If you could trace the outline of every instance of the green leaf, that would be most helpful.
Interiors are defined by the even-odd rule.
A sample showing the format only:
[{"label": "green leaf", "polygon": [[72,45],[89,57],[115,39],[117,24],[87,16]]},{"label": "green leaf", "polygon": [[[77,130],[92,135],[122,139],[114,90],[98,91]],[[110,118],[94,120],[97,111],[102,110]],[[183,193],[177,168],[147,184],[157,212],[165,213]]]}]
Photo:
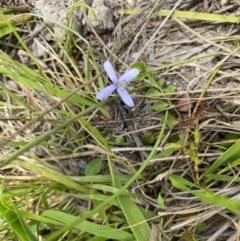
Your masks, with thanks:
[{"label": "green leaf", "polygon": [[38,240],[31,230],[30,229],[28,224],[24,221],[23,217],[19,212],[19,211],[13,203],[12,205],[17,216],[22,229],[22,231],[23,231],[27,238],[27,240],[31,240],[32,241],[36,240],[36,241]]},{"label": "green leaf", "polygon": [[145,72],[147,72],[146,63],[143,61],[139,61],[141,62],[133,63],[135,64],[131,65],[131,68],[136,68]]},{"label": "green leaf", "polygon": [[148,89],[145,95],[147,96],[145,97],[155,97],[160,95],[160,92],[157,90],[153,88],[149,89]]},{"label": "green leaf", "polygon": [[94,127],[87,121],[83,118],[79,118],[79,122],[80,122],[82,127],[90,134],[88,135],[91,135],[93,139],[95,139],[96,142],[110,153],[112,153],[111,149],[108,144],[106,140],[96,128]]},{"label": "green leaf", "polygon": [[239,210],[240,204],[240,202],[235,200],[229,199],[231,198],[226,198],[220,195],[216,194],[213,193],[208,190],[208,192],[196,193],[195,191],[194,195],[203,201],[207,203],[212,204],[219,205],[226,208],[231,211],[235,213],[238,213],[240,209]]},{"label": "green leaf", "polygon": [[7,221],[8,225],[10,225],[14,233],[23,241],[36,241],[38,240],[35,235],[34,235],[30,229],[28,224],[24,221],[22,215],[19,214],[16,207],[12,204],[13,206],[11,207],[6,201],[2,199],[0,202],[0,212],[2,217]]},{"label": "green leaf", "polygon": [[199,188],[198,187],[198,186],[191,182],[186,179],[174,174],[171,174],[169,177],[169,178],[173,185],[174,186],[178,188],[186,191],[190,191],[189,187]]},{"label": "green leaf", "polygon": [[85,175],[88,176],[96,175],[101,171],[102,167],[102,160],[99,156],[98,158],[92,159],[87,165],[85,171]]},{"label": "green leaf", "polygon": [[[226,208],[231,211],[235,213],[239,213],[240,202],[229,198],[226,198],[218,194],[213,193],[212,191],[205,188],[201,188],[187,180],[179,176],[172,174],[169,177],[170,181],[171,181],[173,186],[182,190],[186,191],[191,194],[197,197],[202,201],[206,203],[217,205],[219,205]],[[186,186],[197,188],[197,190],[192,190]]]},{"label": "green leaf", "polygon": [[160,193],[159,194],[157,200],[158,204],[161,209],[165,209],[164,201]]},{"label": "green leaf", "polygon": [[207,227],[206,223],[202,222],[198,224],[197,223],[196,229],[199,231],[205,231]]},{"label": "green leaf", "polygon": [[167,93],[166,96],[170,98],[175,91],[176,89],[176,87],[171,85],[167,87],[166,92]]},{"label": "green leaf", "polygon": [[[120,206],[125,217],[133,233],[135,238],[134,240],[138,241],[149,240],[150,234],[151,233],[150,228],[146,220],[138,207],[132,199],[131,197],[127,196],[118,196],[117,198]],[[111,162],[109,160],[109,166],[112,177],[114,187],[121,188],[122,186],[118,179],[118,177],[114,172],[113,166]]]},{"label": "green leaf", "polygon": [[115,143],[118,144],[122,144],[126,141],[125,140],[123,136],[117,136],[115,139]]},{"label": "green leaf", "polygon": [[[194,20],[212,21],[215,22],[234,23],[239,23],[240,21],[239,17],[230,15],[231,16],[221,14],[203,13],[194,12],[186,11],[173,11],[175,12],[171,13],[171,10],[161,9],[154,12],[154,14],[158,16],[167,16],[171,14],[171,18],[172,17],[189,19]],[[132,14],[139,10],[135,8],[136,9],[124,9],[123,12],[125,14]]]},{"label": "green leaf", "polygon": [[[167,125],[169,129],[173,129],[177,124],[178,122],[174,116],[170,114],[169,114],[167,118]],[[162,120],[161,119],[160,124],[162,124]]]},{"label": "green leaf", "polygon": [[211,174],[220,166],[224,163],[224,162],[229,161],[230,158],[236,155],[236,156],[238,155],[239,157],[240,144],[240,140],[238,140],[238,141],[222,154],[204,173],[203,176],[205,176],[209,174]]},{"label": "green leaf", "polygon": [[[54,170],[49,170],[51,169],[46,167],[42,167],[39,165],[34,164],[27,162],[21,162],[21,164],[17,164],[20,166],[27,169],[32,171],[38,174],[48,178],[64,185],[67,187],[72,188],[78,191],[85,193],[89,193],[90,191],[89,189],[82,185],[81,185],[78,183],[69,179],[68,177],[53,171]],[[18,161],[15,161],[15,163],[18,163]]]},{"label": "green leaf", "polygon": [[166,79],[162,78],[161,79],[157,81],[158,86],[161,88],[165,82],[165,80]]},{"label": "green leaf", "polygon": [[154,110],[159,111],[163,111],[164,110],[169,106],[168,103],[167,103],[163,101],[158,101],[154,103],[153,108]]},{"label": "green leaf", "polygon": [[140,73],[135,79],[139,81],[141,81],[145,79],[146,78],[146,74],[144,73]]},{"label": "green leaf", "polygon": [[12,28],[8,27],[4,27],[6,28],[0,29],[0,37],[2,37],[12,32]]},{"label": "green leaf", "polygon": [[150,145],[154,144],[155,140],[155,138],[152,134],[148,133],[146,133],[141,137],[141,141],[142,141],[144,145]]},{"label": "green leaf", "polygon": [[[186,11],[174,11],[171,17],[182,18],[189,19],[193,20],[193,19],[197,20],[210,21],[218,22],[231,23],[239,23],[239,21],[240,21],[238,16],[229,16],[221,14],[203,13],[194,12]],[[156,14],[158,16],[168,16],[169,13],[170,15],[170,10],[160,9],[153,13]]]},{"label": "green leaf", "polygon": [[180,149],[181,147],[182,149],[182,144],[185,142],[182,140],[178,141],[180,142],[174,143],[170,143],[165,146],[163,151],[152,158],[154,159],[166,157],[171,156],[173,152]]},{"label": "green leaf", "polygon": [[155,79],[154,74],[153,72],[147,72],[146,74],[146,78],[150,80],[151,82],[155,83]]},{"label": "green leaf", "polygon": [[[89,233],[99,237],[103,237],[108,239],[119,240],[133,240],[133,235],[127,232],[120,229],[116,229],[102,224],[96,224],[96,223],[84,220],[73,226],[80,231],[88,232]],[[78,218],[72,215],[58,211],[52,210],[46,210],[48,211],[44,211],[41,215],[58,221],[63,223],[64,225],[68,225],[77,221]]]},{"label": "green leaf", "polygon": [[223,175],[213,174],[209,174],[205,176],[209,179],[218,181],[231,182],[234,180],[236,182],[240,182],[240,177],[231,176]]}]

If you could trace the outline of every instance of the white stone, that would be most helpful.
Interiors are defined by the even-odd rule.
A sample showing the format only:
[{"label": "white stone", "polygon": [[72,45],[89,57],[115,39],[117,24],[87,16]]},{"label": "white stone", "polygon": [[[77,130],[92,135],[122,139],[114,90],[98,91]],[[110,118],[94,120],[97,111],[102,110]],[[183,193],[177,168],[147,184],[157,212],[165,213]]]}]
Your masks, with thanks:
[{"label": "white stone", "polygon": [[[85,24],[86,29],[91,32],[91,28],[87,25],[90,23],[97,33],[101,33],[105,31],[110,30],[114,28],[113,17],[111,11],[108,7],[108,4],[106,0],[84,0],[86,1],[80,1],[76,3],[73,7],[74,11],[73,18],[75,29],[75,31],[81,33],[82,31],[82,23]],[[39,15],[43,18],[43,22],[51,28],[53,29],[56,38],[62,39],[64,36],[67,29],[63,27],[65,27],[67,23],[67,20],[71,11],[71,7],[75,0],[35,0],[34,9],[35,13]],[[92,11],[88,11],[86,7],[81,7],[74,9],[76,5],[80,5],[83,2],[91,6],[95,14],[94,16],[91,12]],[[87,14],[87,22],[84,18],[83,12],[85,12],[85,17]]]},{"label": "white stone", "polygon": [[106,0],[93,0],[92,7],[94,14],[90,11],[88,12],[87,19],[83,19],[83,25],[85,25],[87,29],[87,30],[91,32],[91,27],[88,25],[90,24],[97,33],[102,33],[106,31],[110,30],[114,28],[113,17],[112,13],[108,6],[108,4]]},{"label": "white stone", "polygon": [[[56,0],[36,0],[35,3],[35,10],[34,8],[35,13],[41,16],[42,16],[43,20],[44,23],[53,29],[56,38],[61,38],[64,36],[66,28],[63,28],[66,26],[67,22],[68,15],[70,11],[69,10],[69,6],[71,5],[72,1]],[[79,31],[80,21],[76,20],[75,26],[77,31]]]}]

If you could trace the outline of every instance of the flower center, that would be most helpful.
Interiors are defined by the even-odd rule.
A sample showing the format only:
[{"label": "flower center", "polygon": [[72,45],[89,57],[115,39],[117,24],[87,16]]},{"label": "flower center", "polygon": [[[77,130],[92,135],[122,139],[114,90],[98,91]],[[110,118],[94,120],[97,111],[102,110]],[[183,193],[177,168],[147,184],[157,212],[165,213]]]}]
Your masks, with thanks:
[{"label": "flower center", "polygon": [[118,83],[118,88],[122,90],[125,90],[126,88],[126,82],[122,81]]}]

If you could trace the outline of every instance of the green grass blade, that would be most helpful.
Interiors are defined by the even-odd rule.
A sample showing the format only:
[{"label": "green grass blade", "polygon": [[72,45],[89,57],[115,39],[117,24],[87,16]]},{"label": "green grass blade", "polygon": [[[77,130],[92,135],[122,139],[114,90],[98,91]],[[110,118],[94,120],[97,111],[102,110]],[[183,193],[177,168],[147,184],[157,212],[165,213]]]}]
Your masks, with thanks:
[{"label": "green grass blade", "polygon": [[[182,18],[194,20],[199,20],[215,22],[232,23],[239,23],[240,21],[240,17],[223,15],[219,14],[205,13],[196,12],[184,11],[174,11],[171,17]],[[153,14],[157,16],[167,16],[170,14],[171,10],[168,10],[162,9],[160,10],[154,11],[154,13]],[[138,9],[124,9],[123,12],[125,14],[132,14],[138,11]]]},{"label": "green grass blade", "polygon": [[[219,22],[230,23],[239,23],[240,21],[240,17],[223,15],[219,14],[205,13],[194,12],[186,11],[174,11],[174,12],[171,17],[182,18],[207,21]],[[168,16],[170,12],[170,10],[159,10],[153,13],[157,15],[158,16]]]},{"label": "green grass blade", "polygon": [[[231,211],[238,214],[240,206],[240,202],[229,198],[226,198],[218,194],[213,193],[213,192],[208,189],[199,187],[198,186],[183,178],[179,176],[172,174],[169,177],[169,178],[173,186],[177,188],[188,192],[197,197],[202,201],[210,204],[219,205],[226,208]],[[194,189],[198,188],[197,189],[197,190],[192,191],[189,187],[194,187]]]},{"label": "green grass blade", "polygon": [[2,199],[0,202],[0,212],[1,214],[5,219],[11,227],[15,234],[23,241],[36,241],[38,240],[36,237],[29,228],[25,221],[23,219],[19,212],[16,212],[17,208],[13,206],[13,208],[4,200]]},{"label": "green grass blade", "polygon": [[25,23],[33,18],[33,15],[29,14],[22,14],[20,15],[0,15],[0,29],[3,29],[9,26],[9,25],[13,25],[14,26],[20,24]]},{"label": "green grass blade", "polygon": [[[134,235],[136,240],[139,241],[145,240],[149,240],[150,234],[151,232],[147,222],[143,215],[137,206],[133,201],[131,197],[125,196],[118,196],[117,198],[122,211]],[[114,172],[114,169],[112,164],[110,160],[109,161],[109,165],[112,176],[113,181],[113,185],[118,188],[122,188],[122,186]]]},{"label": "green grass blade", "polygon": [[99,103],[92,107],[89,107],[89,108],[74,116],[70,118],[61,124],[57,126],[51,130],[47,132],[36,138],[27,144],[16,151],[10,156],[0,163],[0,166],[3,166],[9,163],[17,158],[18,156],[27,151],[31,148],[37,145],[48,138],[50,136],[60,130],[66,126],[70,125],[70,124],[78,119],[83,116],[89,113],[93,110],[109,102],[116,97],[114,97],[107,99],[108,100]]},{"label": "green grass blade", "polygon": [[[151,152],[147,158],[136,172],[134,175],[132,175],[128,182],[121,187],[116,193],[109,197],[103,202],[96,207],[95,209],[91,210],[83,215],[79,220],[74,221],[74,222],[67,225],[63,228],[50,235],[46,240],[46,241],[55,240],[58,236],[59,235],[66,231],[70,228],[94,214],[98,211],[105,207],[105,205],[109,203],[117,197],[129,187],[141,174],[150,162],[153,156],[156,151],[158,146],[159,146],[161,141],[164,137],[164,133],[166,129],[167,123],[166,125],[166,121],[168,117],[168,111],[166,111],[163,124],[161,130],[159,134],[156,142]],[[105,103],[107,102],[106,100]]]},{"label": "green grass blade", "polygon": [[[80,231],[84,231],[97,236],[103,237],[108,239],[119,240],[133,240],[133,235],[125,231],[119,229],[115,229],[104,225],[100,225],[89,221],[83,221],[73,226],[76,228],[80,230]],[[51,218],[60,222],[61,222],[66,225],[67,224],[71,223],[77,220],[78,218],[72,215],[58,211],[52,210],[47,210],[42,213],[42,216],[46,217]]]},{"label": "green grass blade", "polygon": [[240,182],[240,177],[230,176],[222,175],[214,174],[210,174],[206,176],[208,178],[212,180],[226,182],[230,182],[234,181],[236,182]]},{"label": "green grass blade", "polygon": [[209,174],[213,174],[214,171],[221,165],[235,155],[238,155],[239,158],[240,142],[240,140],[239,140],[234,144],[218,158],[204,173],[203,176],[205,176]]},{"label": "green grass blade", "polygon": [[112,154],[111,148],[109,146],[106,140],[97,129],[98,128],[93,127],[89,122],[82,118],[79,118],[79,122],[80,122],[82,127],[90,134],[88,135],[91,135],[93,139],[95,139],[96,142],[106,150],[107,150],[109,154]]},{"label": "green grass blade", "polygon": [[74,189],[84,193],[88,193],[91,191],[83,186],[82,186],[77,183],[70,180],[66,177],[63,175],[56,172],[51,171],[46,169],[46,168],[39,166],[41,165],[32,164],[25,162],[21,163],[18,165],[21,166],[27,169],[44,176],[56,182],[61,183],[66,186]]},{"label": "green grass blade", "polygon": [[0,38],[12,32],[12,29],[8,27],[7,27],[0,29]]}]

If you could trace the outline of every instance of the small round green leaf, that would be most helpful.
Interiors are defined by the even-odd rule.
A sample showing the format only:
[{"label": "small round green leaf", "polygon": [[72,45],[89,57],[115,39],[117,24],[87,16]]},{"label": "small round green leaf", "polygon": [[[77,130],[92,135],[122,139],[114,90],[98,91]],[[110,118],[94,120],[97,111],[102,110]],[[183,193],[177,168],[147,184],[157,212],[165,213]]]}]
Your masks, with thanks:
[{"label": "small round green leaf", "polygon": [[145,73],[141,73],[134,79],[140,81],[141,81],[145,79],[146,77]]},{"label": "small round green leaf", "polygon": [[155,138],[152,134],[148,133],[144,134],[141,138],[142,143],[145,145],[151,145],[155,143]]},{"label": "small round green leaf", "polygon": [[150,97],[159,96],[160,94],[160,92],[153,88],[149,89],[148,89],[145,95],[148,97]]},{"label": "small round green leaf", "polygon": [[158,101],[154,103],[153,108],[153,109],[157,111],[161,111],[165,110],[168,106],[168,103],[167,103],[163,101]]},{"label": "small round green leaf", "polygon": [[196,229],[199,231],[205,231],[207,227],[206,223],[202,222],[198,224],[197,223]]},{"label": "small round green leaf", "polygon": [[123,136],[117,136],[115,139],[115,143],[118,144],[123,144],[124,142],[125,141]]},{"label": "small round green leaf", "polygon": [[161,78],[163,79],[158,80],[157,83],[159,87],[162,87],[165,82],[165,79]]},{"label": "small round green leaf", "polygon": [[139,61],[141,62],[133,63],[135,64],[131,65],[131,68],[138,68],[138,69],[143,71],[146,72],[147,71],[146,64],[144,61]]},{"label": "small round green leaf", "polygon": [[167,96],[167,97],[171,97],[174,92],[175,92],[176,88],[177,87],[171,85],[169,86],[168,86],[166,90]]},{"label": "small round green leaf", "polygon": [[167,121],[167,126],[168,124],[169,129],[173,129],[176,125],[177,124],[177,120],[176,119],[173,115],[169,114],[166,121]]}]

